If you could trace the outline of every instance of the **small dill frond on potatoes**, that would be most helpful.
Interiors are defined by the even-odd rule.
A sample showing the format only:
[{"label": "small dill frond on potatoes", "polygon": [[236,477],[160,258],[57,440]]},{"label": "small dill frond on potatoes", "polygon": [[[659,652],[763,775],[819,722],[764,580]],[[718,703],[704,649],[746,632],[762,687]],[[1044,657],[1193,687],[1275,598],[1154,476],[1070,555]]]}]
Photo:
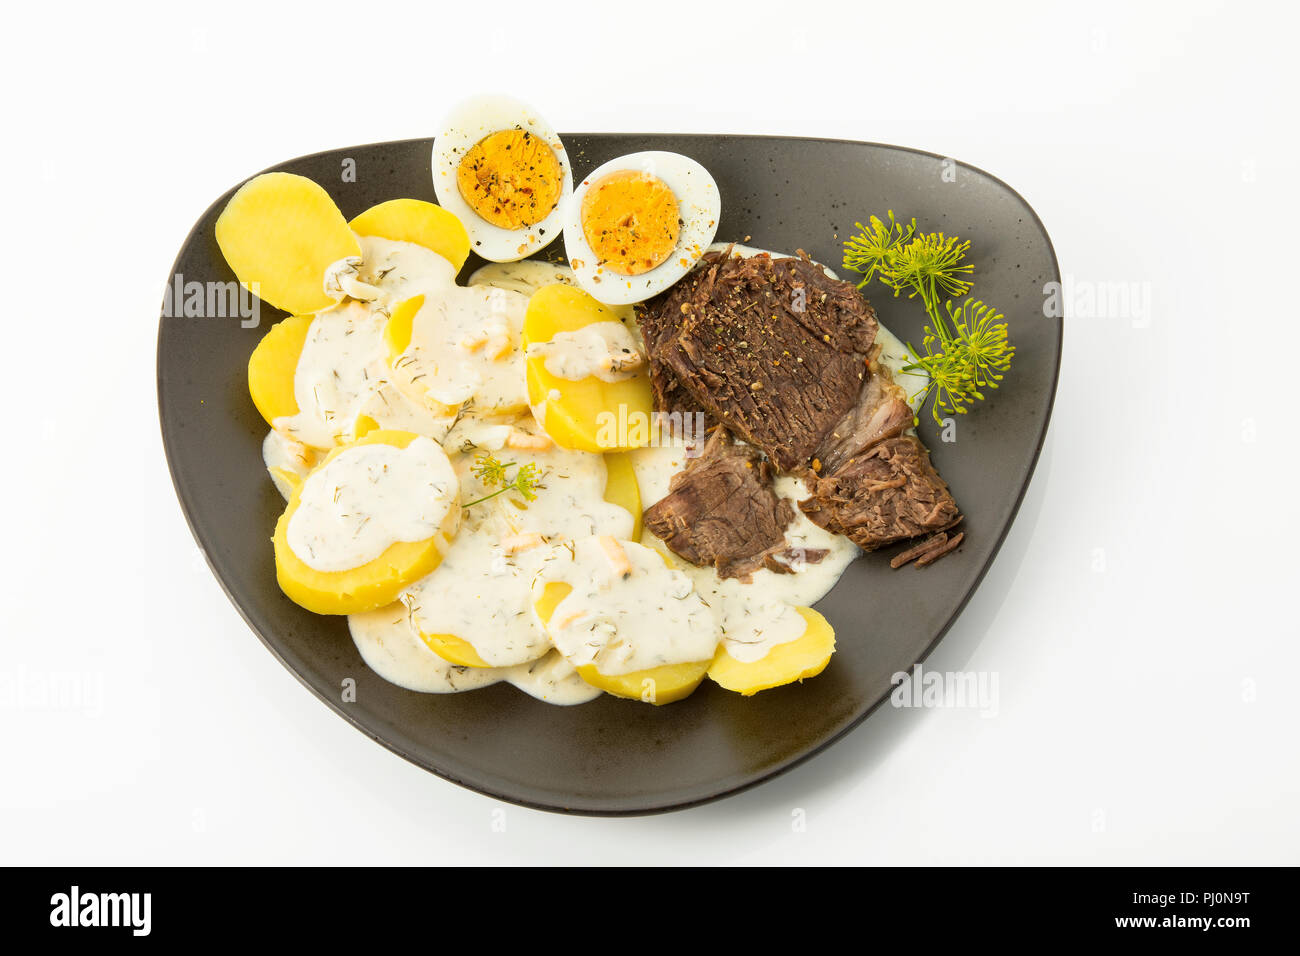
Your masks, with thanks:
[{"label": "small dill frond on potatoes", "polygon": [[[493,455],[482,453],[476,457],[473,473],[485,487],[497,489],[479,498],[461,505],[466,509],[510,491],[518,492],[526,501],[532,501],[537,499],[536,490],[544,488],[540,481],[542,477],[535,462],[519,465],[515,462],[502,462]],[[509,468],[517,468],[513,478],[506,478]]]}]

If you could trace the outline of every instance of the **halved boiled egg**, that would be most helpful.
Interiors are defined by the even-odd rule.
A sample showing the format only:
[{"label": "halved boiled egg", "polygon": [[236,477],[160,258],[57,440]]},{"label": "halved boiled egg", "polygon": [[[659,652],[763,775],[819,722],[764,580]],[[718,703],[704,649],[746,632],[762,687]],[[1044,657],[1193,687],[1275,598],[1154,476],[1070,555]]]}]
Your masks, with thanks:
[{"label": "halved boiled egg", "polygon": [[573,190],[572,172],[564,147],[555,131],[535,110],[518,100],[498,95],[482,95],[463,102],[448,116],[434,142],[431,168],[438,203],[461,220],[470,236],[472,250],[485,259],[498,262],[516,261],[531,255],[555,239],[563,228],[562,206]]},{"label": "halved boiled egg", "polygon": [[659,150],[624,155],[597,168],[579,184],[566,208],[564,230],[566,251],[578,284],[596,299],[608,305],[626,305],[651,297],[679,280],[701,258],[717,232],[721,206],[717,184],[701,164],[680,154]]}]

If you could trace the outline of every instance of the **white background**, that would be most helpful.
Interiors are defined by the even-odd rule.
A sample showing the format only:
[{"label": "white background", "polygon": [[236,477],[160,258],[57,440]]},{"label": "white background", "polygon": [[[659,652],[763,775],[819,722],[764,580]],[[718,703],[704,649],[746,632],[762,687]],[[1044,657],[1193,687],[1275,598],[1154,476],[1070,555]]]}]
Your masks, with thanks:
[{"label": "white background", "polygon": [[[757,4],[438,4],[295,4],[291,15],[268,2],[67,8],[26,3],[6,14],[3,253],[6,282],[2,387],[10,427],[3,458],[0,593],[0,863],[457,862],[1300,863],[1295,520],[1296,231],[1295,28],[1272,13],[1285,5],[1088,3],[1072,14],[1041,4]],[[307,693],[251,635],[198,555],[170,485],[157,425],[154,360],[158,303],[176,251],[208,202],[250,173],[293,156],[357,143],[433,135],[438,117],[462,95],[506,89],[534,101],[560,130],[799,134],[897,143],[959,158],[1012,183],[1042,215],[1065,271],[1079,283],[1139,283],[1152,297],[1149,315],[1068,316],[1059,394],[1047,445],[1021,514],[983,586],[929,665],[998,675],[998,711],[885,709],[811,763],[743,795],[691,811],[641,819],[592,820],[539,813],[503,805],[436,779],[365,739]],[[59,675],[81,676],[103,696],[88,708],[46,707],[14,690]]]}]

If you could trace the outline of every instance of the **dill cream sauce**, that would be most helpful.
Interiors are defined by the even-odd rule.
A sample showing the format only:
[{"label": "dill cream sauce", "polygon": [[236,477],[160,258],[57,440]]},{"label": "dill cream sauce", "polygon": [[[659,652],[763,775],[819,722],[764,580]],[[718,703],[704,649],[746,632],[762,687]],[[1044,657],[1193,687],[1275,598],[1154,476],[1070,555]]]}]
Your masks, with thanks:
[{"label": "dill cream sauce", "polygon": [[716,652],[719,636],[715,619],[686,574],[669,567],[655,550],[639,544],[605,536],[584,538],[567,547],[555,549],[534,584],[534,595],[540,599],[548,582],[566,583],[572,590],[554,607],[547,626],[553,642],[564,658],[577,667],[592,665],[603,675],[615,676],[667,665],[710,660]]},{"label": "dill cream sauce", "polygon": [[[749,581],[719,578],[711,567],[697,567],[679,561],[682,572],[691,579],[698,593],[713,611],[728,654],[742,662],[760,661],[774,646],[798,639],[807,625],[794,607],[813,605],[827,594],[860,551],[852,542],[815,525],[797,508],[797,502],[808,497],[808,488],[800,478],[780,475],[773,485],[777,494],[791,502],[796,516],[786,531],[787,544],[797,552],[826,552],[819,562],[795,559],[788,575],[761,568],[755,571]],[[651,447],[630,453],[642,498],[643,507],[648,508],[668,494],[672,476],[683,469],[688,459],[685,449],[677,447]],[[647,531],[642,534],[642,544],[667,552],[664,544]]]},{"label": "dill cream sauce", "polygon": [[620,321],[595,322],[579,330],[558,332],[550,341],[532,343],[527,347],[526,357],[542,357],[546,370],[554,376],[572,381],[580,381],[591,376],[610,383],[626,380],[633,376],[644,361],[637,343],[626,326]]},{"label": "dill cream sauce", "polygon": [[326,572],[348,571],[375,559],[395,543],[424,541],[440,533],[450,520],[453,529],[457,520],[459,481],[440,445],[421,435],[404,448],[379,443],[351,446],[312,473],[302,485],[297,507],[288,522],[287,543],[297,557],[314,570]]},{"label": "dill cream sauce", "polygon": [[263,442],[263,460],[276,488],[287,501],[291,494],[293,481],[303,479],[319,462],[322,456],[320,451],[292,439],[282,432],[271,428]]},{"label": "dill cream sauce", "polygon": [[[438,569],[414,585],[403,596],[421,633],[454,635],[471,645],[482,660],[491,666],[507,666],[535,660],[551,647],[531,608],[531,582],[556,543],[601,534],[629,537],[635,520],[628,510],[604,500],[607,475],[603,457],[553,446],[535,451],[498,446],[476,446],[461,457],[458,467],[463,485],[462,498],[467,504],[492,492],[472,472],[479,455],[489,453],[514,464],[505,474],[510,481],[520,468],[533,465],[540,483],[535,501],[527,501],[511,490],[465,509],[461,528]],[[500,433],[479,431],[477,439],[498,438]]]},{"label": "dill cream sauce", "polygon": [[409,393],[426,396],[443,405],[457,406],[473,398],[478,414],[516,411],[527,404],[522,354],[518,347],[528,297],[508,289],[452,286],[434,295],[427,295],[413,319],[409,345],[392,363],[394,375],[402,381]]},{"label": "dill cream sauce", "polygon": [[[438,297],[455,287],[455,267],[436,253],[413,244],[370,237],[358,237],[363,254],[359,265],[352,258],[330,266],[323,281],[327,292],[339,300],[338,305],[317,314],[311,322],[294,374],[294,391],[298,413],[275,420],[273,427],[299,442],[324,450],[355,438],[357,419],[366,415],[384,428],[404,429],[440,439],[453,420],[444,409],[428,404],[419,390],[404,391],[389,362],[389,346],[383,335],[391,311],[397,304],[417,294]],[[364,299],[346,297],[348,290],[363,295]]]},{"label": "dill cream sauce", "polygon": [[405,608],[398,603],[375,611],[349,616],[349,629],[355,645],[366,664],[385,680],[410,690],[423,693],[453,693],[473,690],[504,681],[540,700],[557,705],[572,705],[588,702],[602,693],[581,679],[573,668],[554,651],[535,661],[509,668],[471,668],[452,664],[437,656],[419,637]]},{"label": "dill cream sauce", "polygon": [[311,323],[294,376],[294,395],[299,410],[296,415],[277,419],[273,426],[296,440],[317,448],[329,448],[336,444],[336,439],[349,433],[364,405],[383,376],[381,370],[384,356],[383,333],[386,317],[375,312],[364,303],[348,301],[318,314]]}]

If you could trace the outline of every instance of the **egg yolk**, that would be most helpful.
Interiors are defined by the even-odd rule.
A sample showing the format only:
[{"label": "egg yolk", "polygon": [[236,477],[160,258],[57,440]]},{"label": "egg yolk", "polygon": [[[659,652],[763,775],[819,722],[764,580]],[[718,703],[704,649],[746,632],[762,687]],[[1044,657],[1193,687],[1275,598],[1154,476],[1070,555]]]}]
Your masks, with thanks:
[{"label": "egg yolk", "polygon": [[619,275],[636,276],[649,271],[667,260],[677,246],[681,224],[676,197],[663,181],[645,172],[625,170],[610,173],[590,185],[581,205],[581,219],[586,240],[600,263]]},{"label": "egg yolk", "polygon": [[482,139],[467,151],[457,170],[457,182],[460,193],[476,214],[491,224],[507,230],[517,230],[532,226],[546,218],[558,204],[562,189],[563,177],[560,163],[549,145],[532,133],[517,128],[493,133]]}]

